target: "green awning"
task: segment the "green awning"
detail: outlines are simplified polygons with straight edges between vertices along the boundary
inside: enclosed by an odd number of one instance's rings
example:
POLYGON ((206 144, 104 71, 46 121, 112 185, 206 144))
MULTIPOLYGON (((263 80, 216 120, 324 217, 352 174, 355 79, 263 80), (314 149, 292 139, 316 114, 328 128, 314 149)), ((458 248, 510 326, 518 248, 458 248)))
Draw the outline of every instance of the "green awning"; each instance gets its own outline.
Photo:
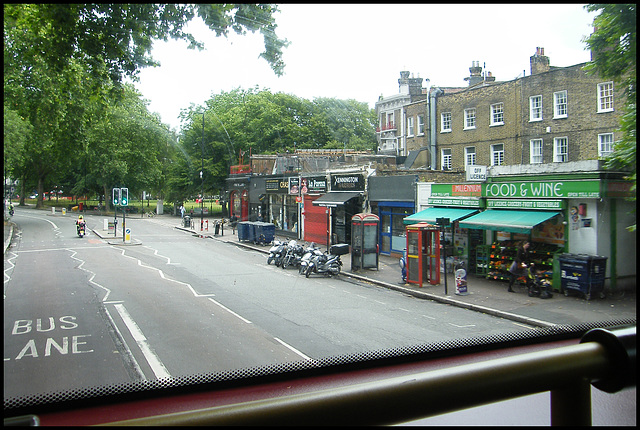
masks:
POLYGON ((537 225, 561 213, 560 212, 540 211, 499 210, 487 210, 464 220, 459 223, 460 228, 483 229, 519 233, 528 233, 537 225))
POLYGON ((478 212, 477 209, 446 208, 444 207, 431 207, 433 208, 428 208, 404 218, 403 222, 405 225, 409 225, 421 222, 425 222, 435 224, 436 222, 436 218, 449 218, 451 223, 455 221, 469 216, 478 212))

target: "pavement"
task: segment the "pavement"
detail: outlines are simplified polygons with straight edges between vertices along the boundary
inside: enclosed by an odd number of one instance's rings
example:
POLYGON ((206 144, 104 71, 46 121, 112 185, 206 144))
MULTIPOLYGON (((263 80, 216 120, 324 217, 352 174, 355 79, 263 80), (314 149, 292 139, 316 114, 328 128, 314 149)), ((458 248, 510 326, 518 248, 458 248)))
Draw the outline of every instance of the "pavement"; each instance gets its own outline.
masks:
MULTIPOLYGON (((569 325, 617 320, 625 324, 636 323, 636 291, 635 284, 618 288, 615 292, 605 289, 605 298, 597 297, 587 300, 580 295, 564 295, 554 290, 552 298, 544 299, 529 297, 523 284, 514 286, 515 293, 507 292, 508 282, 493 280, 471 274, 467 278, 467 295, 457 294, 454 274, 447 274, 446 292, 443 276, 439 285, 423 284, 423 286, 402 282, 398 257, 380 255, 378 269, 363 269, 356 271, 351 271, 351 255, 342 255, 343 269, 340 276, 361 280, 378 286, 395 290, 410 296, 442 303, 492 315, 536 327, 549 327, 561 324, 569 325)), ((215 218, 209 218, 209 228, 202 231, 181 226, 181 218, 170 215, 157 215, 152 218, 142 219, 193 233, 195 240, 216 240, 251 249, 266 255, 270 246, 241 241, 227 224, 215 235, 215 218)), ((88 227, 98 236, 115 245, 128 245, 123 242, 121 230, 115 235, 103 231, 103 220, 106 216, 87 216, 88 227)), ((13 227, 5 223, 5 253, 10 244, 13 227)), ((276 239, 290 240, 290 238, 281 237, 276 234, 276 239)), ((130 245, 140 244, 140 241, 132 240, 130 245)), ((64 215, 57 213, 54 217, 64 215)), ((74 217, 68 213, 66 217, 74 217)))

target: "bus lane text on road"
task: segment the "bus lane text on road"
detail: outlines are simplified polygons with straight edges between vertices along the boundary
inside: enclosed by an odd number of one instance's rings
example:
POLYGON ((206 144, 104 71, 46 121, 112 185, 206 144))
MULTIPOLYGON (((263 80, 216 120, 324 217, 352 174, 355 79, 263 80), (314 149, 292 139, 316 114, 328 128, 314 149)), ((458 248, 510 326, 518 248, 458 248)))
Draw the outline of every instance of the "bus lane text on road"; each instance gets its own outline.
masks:
POLYGON ((65 316, 15 320, 12 327, 11 337, 15 336, 26 339, 22 342, 17 342, 18 347, 12 352, 8 350, 5 344, 5 354, 12 357, 4 357, 5 362, 12 359, 19 360, 30 357, 31 358, 48 357, 54 355, 82 354, 94 352, 89 343, 90 334, 78 334, 77 331, 79 327, 76 316, 66 315, 65 316), (46 339, 36 335, 40 333, 47 333, 46 339))

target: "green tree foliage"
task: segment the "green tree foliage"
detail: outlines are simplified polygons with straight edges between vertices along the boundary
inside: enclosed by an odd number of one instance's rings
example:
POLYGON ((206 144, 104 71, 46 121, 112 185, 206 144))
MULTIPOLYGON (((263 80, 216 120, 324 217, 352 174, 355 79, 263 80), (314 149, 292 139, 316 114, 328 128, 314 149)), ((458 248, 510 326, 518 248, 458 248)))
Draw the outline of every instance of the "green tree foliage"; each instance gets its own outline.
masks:
POLYGON ((141 67, 156 65, 150 54, 154 40, 183 39, 190 41, 190 47, 202 49, 203 45, 187 32, 183 31, 184 26, 197 14, 218 36, 227 35, 230 29, 239 34, 260 30, 264 36, 265 50, 262 55, 279 76, 283 71, 282 48, 288 46, 288 41, 277 38, 275 31, 277 27, 273 15, 279 9, 274 5, 239 4, 235 5, 211 4, 53 4, 24 4, 4 6, 5 34, 8 27, 22 31, 27 30, 30 43, 23 53, 31 58, 39 57, 56 72, 62 72, 70 61, 77 60, 84 64, 95 81, 101 84, 107 79, 118 89, 124 76, 135 78, 141 67))
MULTIPOLYGON (((77 171, 76 187, 75 192, 79 193, 86 189, 90 189, 108 196, 112 187, 128 187, 136 196, 143 191, 160 191, 165 180, 163 172, 166 163, 170 161, 170 148, 176 141, 167 126, 161 123, 158 117, 149 113, 139 94, 132 86, 126 84, 124 96, 121 100, 112 102, 92 124, 87 133, 86 160, 91 166, 85 184, 82 170, 77 171)), ((79 153, 79 164, 82 164, 83 153, 79 153)))
POLYGON ((166 181, 166 176, 176 167, 171 164, 176 153, 166 145, 167 130, 146 113, 146 107, 135 101, 136 96, 122 83, 125 76, 136 80, 139 68, 156 64, 150 56, 153 40, 187 39, 193 48, 203 48, 202 44, 182 28, 197 14, 219 36, 226 36, 230 30, 240 34, 259 31, 264 35, 265 51, 262 56, 279 76, 283 71, 282 50, 289 43, 276 37, 274 15, 278 10, 275 5, 248 4, 8 4, 4 6, 4 83, 5 111, 10 113, 10 125, 14 128, 20 125, 16 118, 21 118, 30 129, 23 140, 13 139, 5 140, 5 164, 9 153, 11 174, 39 190, 38 206, 42 206, 42 192, 60 181, 69 181, 68 188, 78 192, 109 188, 115 184, 106 181, 127 181, 131 191, 159 189, 166 181), (136 163, 137 169, 132 169, 131 163, 136 163), (164 163, 158 166, 159 156, 164 163), (132 157, 129 161, 118 157, 132 157))
MULTIPOLYGON (((621 139, 615 143, 613 153, 607 160, 607 167, 614 169, 618 169, 630 172, 628 178, 632 183, 632 191, 636 191, 636 4, 591 4, 584 7, 591 12, 601 11, 594 21, 595 30, 585 41, 588 48, 594 52, 594 58, 587 66, 587 70, 593 73, 597 73, 605 79, 612 79, 616 84, 616 88, 621 88, 623 93, 627 97, 621 121, 621 139)), ((636 230, 634 224, 631 229, 636 230)))
POLYGON ((180 141, 180 145, 185 155, 179 181, 185 185, 194 184, 189 194, 199 194, 200 183, 199 174, 203 158, 204 164, 205 190, 222 189, 231 165, 239 164, 242 153, 247 164, 249 154, 269 154, 293 152, 297 149, 347 148, 362 150, 375 150, 377 143, 375 137, 375 112, 368 108, 367 104, 351 100, 320 98, 310 101, 290 94, 274 93, 256 88, 245 90, 239 88, 228 92, 223 92, 206 101, 204 106, 192 106, 181 113, 183 121, 187 123, 180 141), (204 111, 204 133, 202 131, 204 111))

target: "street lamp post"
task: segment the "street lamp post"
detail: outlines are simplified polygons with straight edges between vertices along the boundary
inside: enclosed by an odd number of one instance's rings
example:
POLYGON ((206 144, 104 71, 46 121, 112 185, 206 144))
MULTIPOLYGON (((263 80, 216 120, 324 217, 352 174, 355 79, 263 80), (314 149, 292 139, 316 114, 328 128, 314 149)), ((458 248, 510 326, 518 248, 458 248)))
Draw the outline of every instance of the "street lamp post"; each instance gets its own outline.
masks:
POLYGON ((204 167, 203 163, 204 153, 204 125, 205 113, 203 110, 202 114, 203 118, 202 125, 202 133, 201 156, 201 169, 200 173, 201 183, 201 233, 203 230, 204 221, 203 223, 204 204, 204 200, 203 183, 204 183, 203 178, 203 169, 204 167))

